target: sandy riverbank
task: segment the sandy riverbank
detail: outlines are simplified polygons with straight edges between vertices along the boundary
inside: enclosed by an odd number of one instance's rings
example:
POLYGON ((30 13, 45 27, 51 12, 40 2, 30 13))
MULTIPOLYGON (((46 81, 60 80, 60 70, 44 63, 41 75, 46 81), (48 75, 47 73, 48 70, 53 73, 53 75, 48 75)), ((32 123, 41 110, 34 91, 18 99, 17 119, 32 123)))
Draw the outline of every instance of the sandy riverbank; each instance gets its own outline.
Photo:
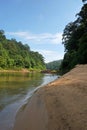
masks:
POLYGON ((63 76, 59 79, 41 88, 32 96, 30 100, 26 106, 22 107, 16 118, 15 124, 14 126, 14 130, 87 130, 87 65, 79 65, 81 66, 76 66, 76 68, 71 71, 63 76))
POLYGON ((3 72, 8 73, 17 73, 15 72, 19 73, 17 72, 23 73, 27 73, 32 72, 27 69, 14 70, 5 69, 7 70, 3 69, 2 70, 1 68, 0 73, 5 73, 3 72))

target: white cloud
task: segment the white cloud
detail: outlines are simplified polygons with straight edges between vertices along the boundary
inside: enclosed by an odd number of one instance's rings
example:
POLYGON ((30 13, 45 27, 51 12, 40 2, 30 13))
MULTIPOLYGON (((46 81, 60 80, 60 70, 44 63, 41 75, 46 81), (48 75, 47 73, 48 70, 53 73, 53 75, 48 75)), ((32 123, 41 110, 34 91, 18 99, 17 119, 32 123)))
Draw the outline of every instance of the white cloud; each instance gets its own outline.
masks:
POLYGON ((40 53, 45 57, 45 61, 46 63, 49 62, 61 59, 63 59, 63 57, 64 53, 59 54, 58 52, 49 50, 43 50, 37 49, 39 50, 35 50, 33 51, 38 51, 40 53))
POLYGON ((54 44, 60 44, 62 41, 62 33, 54 33, 56 34, 49 33, 35 34, 34 34, 27 32, 19 31, 21 32, 7 32, 6 34, 10 35, 11 36, 17 37, 21 39, 21 38, 25 40, 26 41, 33 41, 35 43, 40 44, 45 43, 43 44, 47 43, 46 44, 48 43, 51 44, 49 43, 54 44))
POLYGON ((62 34, 60 33, 56 33, 54 36, 53 40, 52 38, 52 43, 59 44, 57 43, 61 43, 62 39, 62 34))
MULTIPOLYGON (((63 48, 61 47, 61 52, 60 50, 58 51, 57 52, 55 48, 55 51, 51 49, 50 51, 47 45, 48 44, 55 44, 53 45, 61 44, 58 46, 61 46, 62 37, 62 33, 54 33, 56 34, 49 33, 35 34, 30 33, 30 32, 25 31, 21 31, 19 32, 7 32, 6 34, 10 36, 11 37, 12 37, 20 39, 20 41, 26 41, 27 43, 30 42, 28 43, 32 42, 33 44, 37 44, 37 45, 36 49, 32 44, 32 50, 35 51, 36 51, 42 54, 45 59, 45 61, 46 63, 52 61, 60 59, 62 59, 64 55, 63 48), (46 46, 43 50, 43 46, 42 45, 42 49, 40 49, 39 48, 38 44, 44 44, 46 46)), ((41 46, 39 47, 41 48, 41 46)))

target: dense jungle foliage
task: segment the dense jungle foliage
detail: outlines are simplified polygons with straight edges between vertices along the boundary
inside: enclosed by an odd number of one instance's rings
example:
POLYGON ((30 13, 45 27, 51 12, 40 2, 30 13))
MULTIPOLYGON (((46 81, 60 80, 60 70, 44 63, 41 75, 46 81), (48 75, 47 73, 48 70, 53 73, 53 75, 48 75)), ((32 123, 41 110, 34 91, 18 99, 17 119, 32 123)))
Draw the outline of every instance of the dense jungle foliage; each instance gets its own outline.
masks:
POLYGON ((73 22, 71 22, 67 25, 66 26, 63 33, 63 40, 62 38, 63 42, 61 43, 63 43, 65 48, 65 52, 64 59, 63 59, 61 67, 62 73, 66 73, 67 72, 75 66, 75 65, 80 64, 87 64, 87 5, 86 0, 83 0, 84 3, 82 9, 81 7, 81 11, 76 15, 77 19, 73 22))
POLYGON ((58 61, 54 61, 47 63, 46 64, 46 69, 50 70, 54 70, 58 71, 60 67, 62 60, 56 60, 58 61))
POLYGON ((2 30, 0 30, 0 69, 16 69, 18 68, 22 69, 20 68, 35 69, 45 69, 45 65, 43 56, 37 52, 35 52, 31 51, 29 46, 26 44, 22 44, 22 42, 18 42, 14 39, 9 40, 9 38, 8 40, 4 34, 4 31, 2 30))

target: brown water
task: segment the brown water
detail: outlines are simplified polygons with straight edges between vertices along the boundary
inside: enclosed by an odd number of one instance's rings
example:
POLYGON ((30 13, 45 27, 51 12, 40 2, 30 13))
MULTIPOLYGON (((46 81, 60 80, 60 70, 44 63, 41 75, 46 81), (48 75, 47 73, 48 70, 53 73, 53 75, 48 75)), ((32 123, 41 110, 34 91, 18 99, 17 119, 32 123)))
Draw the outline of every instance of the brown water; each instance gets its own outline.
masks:
POLYGON ((55 75, 47 74, 43 74, 37 73, 39 74, 20 73, 0 73, 0 130, 12 130, 13 124, 14 126, 15 117, 17 112, 22 105, 25 104, 34 91, 40 87, 54 80, 59 76, 55 75))

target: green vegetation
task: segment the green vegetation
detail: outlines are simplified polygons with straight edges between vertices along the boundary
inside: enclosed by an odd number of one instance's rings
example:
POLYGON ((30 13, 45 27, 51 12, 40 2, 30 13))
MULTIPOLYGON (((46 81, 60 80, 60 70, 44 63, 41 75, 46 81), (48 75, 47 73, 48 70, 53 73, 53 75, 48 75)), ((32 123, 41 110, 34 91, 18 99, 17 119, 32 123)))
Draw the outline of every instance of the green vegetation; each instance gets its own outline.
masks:
POLYGON ((63 33, 63 42, 62 42, 64 45, 65 49, 65 53, 64 58, 62 62, 61 69, 62 73, 66 73, 67 72, 75 66, 75 65, 80 64, 87 64, 87 3, 84 2, 87 0, 83 0, 84 3, 82 9, 81 7, 81 11, 76 15, 77 17, 77 19, 73 22, 72 22, 67 25, 66 26, 63 33))
POLYGON ((37 52, 35 52, 31 51, 29 46, 26 44, 22 44, 22 42, 18 42, 14 39, 9 40, 9 38, 8 40, 4 34, 4 31, 2 30, 0 30, 0 69, 17 69, 26 68, 31 70, 35 69, 33 70, 37 69, 35 70, 39 69, 41 70, 45 69, 45 65, 43 56, 37 52))
POLYGON ((62 60, 58 60, 56 61, 51 62, 47 63, 46 64, 46 69, 54 71, 54 70, 58 71, 60 67, 62 60))

